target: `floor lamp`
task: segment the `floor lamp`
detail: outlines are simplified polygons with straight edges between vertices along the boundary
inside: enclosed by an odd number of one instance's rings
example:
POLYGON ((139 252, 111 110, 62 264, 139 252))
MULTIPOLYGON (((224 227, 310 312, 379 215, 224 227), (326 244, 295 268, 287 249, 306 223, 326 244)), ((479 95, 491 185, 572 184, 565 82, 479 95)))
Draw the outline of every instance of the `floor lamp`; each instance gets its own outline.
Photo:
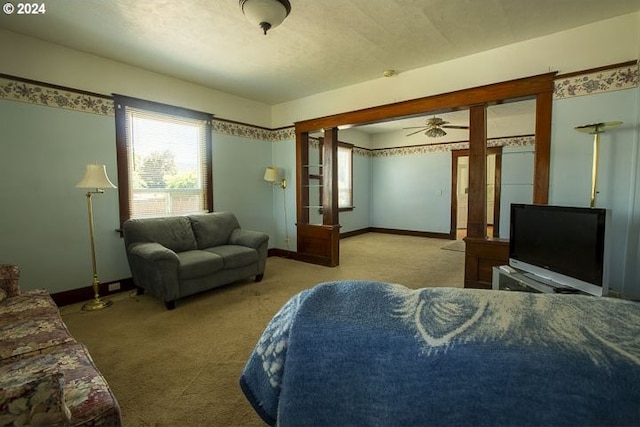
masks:
POLYGON ((591 183, 591 188, 590 207, 595 207, 597 192, 598 159, 599 155, 599 134, 611 129, 615 128, 621 125, 622 121, 616 121, 612 122, 604 122, 574 127, 574 129, 580 132, 586 133, 594 135, 593 148, 592 176, 591 183))
POLYGON ((106 172, 106 166, 97 164, 87 164, 84 176, 76 186, 77 188, 90 189, 86 194, 89 222, 90 239, 93 273, 93 280, 92 285, 94 293, 94 298, 82 306, 82 310, 89 311, 101 310, 111 305, 113 301, 101 299, 99 295, 99 283, 97 273, 94 232, 94 226, 92 200, 94 194, 103 194, 105 188, 117 188, 109 179, 106 172))

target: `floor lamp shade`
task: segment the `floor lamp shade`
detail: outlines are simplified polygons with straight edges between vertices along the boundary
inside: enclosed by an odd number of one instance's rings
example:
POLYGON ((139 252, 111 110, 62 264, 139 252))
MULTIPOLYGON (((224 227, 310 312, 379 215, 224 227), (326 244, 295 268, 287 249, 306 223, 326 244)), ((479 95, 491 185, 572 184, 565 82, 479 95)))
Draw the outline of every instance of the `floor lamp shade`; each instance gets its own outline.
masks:
POLYGON ((85 189, 93 188, 97 189, 112 188, 116 188, 116 186, 112 183, 107 175, 106 169, 106 165, 96 164, 88 164, 86 167, 85 174, 81 180, 76 185, 77 188, 87 188, 85 189))
POLYGON ((116 188, 114 184, 108 178, 105 165, 95 164, 87 164, 85 174, 81 180, 76 185, 77 188, 90 189, 86 194, 89 224, 91 254, 93 273, 93 277, 92 286, 94 294, 94 298, 82 306, 82 310, 93 311, 102 309, 110 306, 113 301, 104 300, 99 297, 99 284, 97 270, 94 230, 94 220, 92 204, 93 194, 103 194, 105 188, 116 188))

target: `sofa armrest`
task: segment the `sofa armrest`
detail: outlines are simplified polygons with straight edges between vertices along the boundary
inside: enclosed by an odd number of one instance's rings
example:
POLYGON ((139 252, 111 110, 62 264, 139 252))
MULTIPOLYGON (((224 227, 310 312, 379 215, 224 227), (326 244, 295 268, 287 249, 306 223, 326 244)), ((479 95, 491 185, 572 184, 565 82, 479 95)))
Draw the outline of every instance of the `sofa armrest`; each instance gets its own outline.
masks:
POLYGON ((147 242, 143 243, 135 243, 129 246, 129 251, 132 256, 141 258, 151 262, 159 262, 176 263, 176 266, 179 261, 177 254, 173 251, 165 247, 158 243, 152 242, 147 242))
POLYGON ((178 255, 173 251, 156 242, 145 242, 143 243, 133 243, 127 249, 127 254, 133 278, 135 285, 161 298, 164 302, 173 301, 179 298, 179 267, 180 263, 178 255))
POLYGON ((249 247, 257 249, 262 245, 268 242, 269 238, 268 234, 261 232, 249 230, 239 229, 235 229, 232 233, 229 239, 229 244, 249 247))
POLYGON ((19 267, 16 265, 0 265, 0 288, 5 292, 7 297, 12 297, 20 295, 19 277, 20 275, 19 267))
POLYGON ((4 411, 0 415, 0 422, 4 425, 68 425, 71 415, 64 398, 64 382, 63 373, 54 367, 56 362, 46 356, 38 355, 38 356, 17 361, 13 364, 5 365, 0 371, 1 375, 0 386, 0 400, 3 404, 4 411))

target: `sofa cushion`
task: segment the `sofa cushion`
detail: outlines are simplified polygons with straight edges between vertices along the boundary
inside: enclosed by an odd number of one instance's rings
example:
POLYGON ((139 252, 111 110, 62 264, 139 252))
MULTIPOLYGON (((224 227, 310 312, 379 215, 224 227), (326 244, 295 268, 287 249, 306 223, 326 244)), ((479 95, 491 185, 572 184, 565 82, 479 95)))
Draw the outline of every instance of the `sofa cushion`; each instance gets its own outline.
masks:
POLYGON ((177 254, 180 261, 179 268, 179 273, 180 279, 191 279, 211 275, 224 268, 224 262, 222 256, 210 252, 198 250, 193 250, 189 251, 181 252, 177 254))
POLYGON ((189 216, 197 242, 198 249, 203 249, 228 244, 232 232, 240 226, 234 214, 226 212, 215 212, 211 213, 194 215, 189 216))
POLYGON ((47 291, 41 289, 39 290, 32 290, 21 293, 17 296, 7 298, 0 302, 0 325, 4 325, 24 320, 28 318, 44 317, 49 315, 58 316, 59 310, 57 306, 47 291))
POLYGON ((144 218, 130 219, 124 222, 123 228, 125 239, 125 244, 127 247, 133 243, 140 242, 156 242, 173 251, 178 252, 197 249, 195 237, 188 217, 182 216, 176 216, 174 217, 150 218, 144 218))
POLYGON ((222 246, 218 246, 206 249, 206 251, 220 256, 224 261, 224 268, 238 268, 253 264, 258 262, 258 252, 254 249, 245 246, 229 245, 224 245, 222 246))
POLYGON ((38 355, 19 359, 14 362, 0 366, 0 419, 0 425, 67 425, 71 415, 64 398, 64 379, 63 374, 57 367, 57 360, 50 355, 38 355))
POLYGON ((21 356, 31 352, 40 353, 47 352, 51 347, 75 341, 61 317, 58 308, 46 290, 31 290, 21 293, 17 296, 8 298, 0 303, 0 359, 6 359, 21 356))

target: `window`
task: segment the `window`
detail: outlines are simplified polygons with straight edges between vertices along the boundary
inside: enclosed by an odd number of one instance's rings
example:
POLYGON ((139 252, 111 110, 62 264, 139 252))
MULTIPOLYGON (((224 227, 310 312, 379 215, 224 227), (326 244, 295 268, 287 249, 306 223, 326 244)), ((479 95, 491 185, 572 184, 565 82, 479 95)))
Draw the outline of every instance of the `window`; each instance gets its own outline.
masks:
MULTIPOLYGON (((353 196, 352 188, 353 176, 352 172, 353 168, 353 159, 352 154, 354 145, 341 142, 338 142, 337 157, 338 181, 338 207, 339 211, 346 211, 353 210, 353 196)), ((319 138, 318 154, 319 162, 321 165, 323 161, 323 138, 319 138)), ((310 179, 320 180, 322 175, 310 175, 310 179)), ((320 185, 318 200, 322 202, 322 188, 320 185)))
POLYGON ((338 169, 338 208, 342 210, 353 209, 352 181, 353 159, 352 155, 353 149, 353 145, 340 142, 337 149, 338 159, 337 163, 338 169))
POLYGON ((116 106, 116 134, 121 223, 130 218, 155 217, 213 211, 211 171, 211 115, 184 109, 118 95, 114 95, 116 106))

